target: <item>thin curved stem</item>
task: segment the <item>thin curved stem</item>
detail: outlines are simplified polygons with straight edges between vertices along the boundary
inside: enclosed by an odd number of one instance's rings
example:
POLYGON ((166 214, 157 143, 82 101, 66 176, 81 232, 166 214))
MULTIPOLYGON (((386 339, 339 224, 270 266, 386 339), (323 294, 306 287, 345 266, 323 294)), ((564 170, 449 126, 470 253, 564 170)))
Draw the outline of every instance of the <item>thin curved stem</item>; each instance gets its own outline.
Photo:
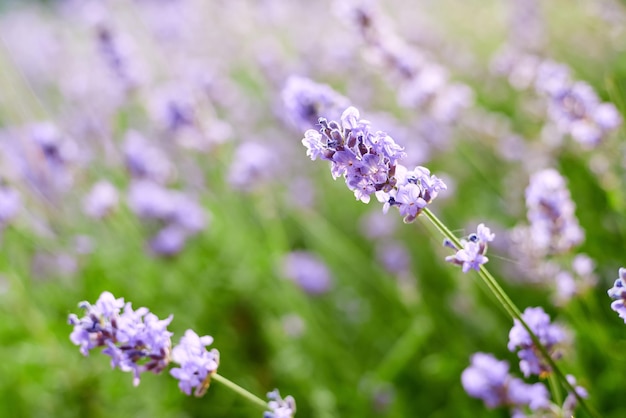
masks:
MULTIPOLYGON (((523 318, 520 311, 484 265, 481 265, 478 274, 500 303, 513 319, 519 321, 529 334, 534 344, 540 352, 542 356, 556 376, 561 382, 568 392, 573 393, 581 406, 590 416, 594 417, 598 416, 577 392, 573 386, 569 382, 564 374, 559 368, 539 339, 532 330, 523 318)), ((441 233, 455 245, 460 248, 462 247, 460 241, 428 208, 424 208, 423 212, 429 220, 441 233)))
POLYGON ((245 389, 226 378, 216 373, 211 376, 212 380, 220 383, 246 399, 264 411, 268 409, 268 403, 245 389))

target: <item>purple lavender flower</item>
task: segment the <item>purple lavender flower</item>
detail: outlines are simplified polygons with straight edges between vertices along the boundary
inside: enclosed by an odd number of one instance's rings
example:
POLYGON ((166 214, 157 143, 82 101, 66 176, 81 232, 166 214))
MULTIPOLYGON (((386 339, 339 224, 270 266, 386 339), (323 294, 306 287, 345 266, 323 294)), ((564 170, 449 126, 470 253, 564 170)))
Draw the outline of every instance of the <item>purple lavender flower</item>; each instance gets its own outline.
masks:
POLYGON ((269 411, 264 412, 263 418, 291 418, 295 415, 296 409, 296 405, 295 400, 292 396, 288 396, 283 399, 280 394, 277 388, 273 391, 268 393, 267 396, 269 400, 268 403, 268 407, 269 411))
POLYGON ((450 241, 446 239, 444 245, 456 250, 456 254, 452 256, 447 256, 445 260, 454 264, 462 266, 462 270, 465 274, 471 269, 480 270, 480 266, 488 262, 489 259, 485 256, 488 246, 488 242, 492 242, 496 235, 491 233, 490 229, 482 223, 478 225, 476 233, 472 234, 466 239, 460 239, 462 247, 458 248, 450 241))
POLYGON ((549 407, 548 392, 544 385, 539 383, 529 385, 509 374, 509 364, 505 361, 498 361, 493 355, 479 352, 472 355, 470 366, 464 370, 461 376, 461 381, 466 393, 475 398, 482 399, 487 407, 492 408, 503 406, 518 408, 528 406, 532 411, 549 407))
POLYGON ((342 110, 349 106, 349 100, 335 91, 328 85, 317 83, 305 77, 293 76, 289 76, 281 93, 282 98, 288 117, 297 128, 302 129, 308 129, 316 126, 320 117, 329 119, 333 119, 340 116, 342 110))
POLYGON ((626 269, 625 268, 620 268, 618 272, 619 276, 614 283, 614 286, 608 290, 608 294, 612 299, 616 299, 611 303, 611 309, 618 313, 619 317, 623 319, 626 322, 626 269))
POLYGON ((213 343, 213 338, 210 336, 199 337, 194 331, 189 329, 181 339, 179 344, 172 349, 172 361, 181 366, 170 370, 170 374, 174 377, 179 380, 179 388, 189 396, 195 387, 194 396, 202 396, 208 388, 210 381, 210 376, 216 372, 219 364, 219 353, 216 349, 208 350, 205 348, 213 343))
MULTIPOLYGON (((524 327, 519 320, 515 319, 514 324, 509 334, 509 341, 507 347, 512 352, 518 350, 518 356, 520 359, 520 369, 526 377, 532 374, 541 375, 549 373, 552 371, 550 367, 543 358, 537 347, 524 327)), ((550 318, 540 306, 535 308, 527 308, 522 315, 522 319, 527 323, 531 330, 537 337, 542 346, 545 348, 552 358, 559 358, 561 354, 557 349, 557 345, 564 341, 566 336, 564 331, 560 326, 550 323, 550 318)))
POLYGON ((4 185, 0 185, 0 229, 6 226, 12 219, 16 217, 22 206, 20 196, 17 191, 4 185))
POLYGON ((117 190, 110 182, 102 180, 96 183, 88 194, 83 201, 83 211, 89 216, 95 218, 103 218, 113 210, 117 205, 119 199, 117 190))
POLYGON ((390 136, 381 131, 373 132, 368 121, 360 119, 360 113, 356 108, 350 107, 342 113, 341 123, 320 118, 319 122, 321 126, 320 132, 313 130, 306 131, 302 143, 307 149, 307 155, 313 160, 319 158, 331 161, 331 172, 334 178, 343 176, 348 187, 358 200, 368 203, 372 194, 376 194, 378 200, 385 203, 383 210, 387 211, 390 206, 397 206, 404 218, 405 222, 412 222, 431 201, 437 196, 438 192, 446 188, 445 184, 435 176, 430 176, 429 170, 419 166, 410 172, 397 161, 405 156, 402 147, 398 146, 390 136))
POLYGON ((68 319, 69 324, 75 326, 70 338, 73 343, 79 346, 82 354, 87 355, 92 348, 103 347, 102 353, 111 357, 111 367, 134 373, 133 383, 136 387, 140 381, 140 373, 149 371, 157 374, 166 368, 169 362, 171 342, 170 338, 172 334, 166 329, 174 316, 160 320, 146 308, 132 309, 131 303, 124 304, 123 298, 116 299, 110 292, 103 292, 94 306, 82 301, 78 306, 86 310, 86 315, 80 319, 72 313, 68 319))
POLYGON ((141 134, 135 131, 129 131, 126 136, 123 146, 126 167, 134 178, 151 180, 157 183, 163 184, 169 180, 173 171, 173 167, 164 151, 153 144, 141 134))
POLYGON ((285 256, 282 262, 283 274, 296 283, 307 293, 316 295, 326 293, 332 285, 332 277, 330 272, 324 263, 315 255, 306 251, 293 251, 285 256))
POLYGON ((581 243, 584 238, 584 233, 575 216, 575 206, 566 185, 565 179, 554 169, 545 169, 531 176, 529 185, 526 190, 526 203, 528 211, 527 215, 530 223, 531 234, 538 248, 548 253, 562 253, 581 243))
POLYGON ((238 146, 230 166, 228 176, 228 181, 230 185, 239 190, 246 191, 254 190, 258 185, 273 178, 280 161, 274 149, 258 142, 245 142, 238 146))
MULTIPOLYGON (((574 416, 574 411, 578 403, 578 400, 574 393, 568 392, 563 404, 562 409, 562 416, 574 416)), ((584 387, 577 385, 577 379, 572 375, 567 375, 566 378, 573 387, 577 394, 582 398, 588 398, 588 392, 584 387)))

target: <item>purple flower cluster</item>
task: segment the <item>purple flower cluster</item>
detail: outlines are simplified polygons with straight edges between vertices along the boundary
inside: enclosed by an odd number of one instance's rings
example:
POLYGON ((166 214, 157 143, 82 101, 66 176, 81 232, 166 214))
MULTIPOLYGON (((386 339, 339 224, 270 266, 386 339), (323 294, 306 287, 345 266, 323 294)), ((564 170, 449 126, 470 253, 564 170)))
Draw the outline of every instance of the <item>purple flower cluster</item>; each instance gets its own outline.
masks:
POLYGON ((387 24, 380 12, 370 5, 362 2, 341 2, 339 9, 342 19, 350 21, 353 27, 358 29, 376 64, 384 66, 385 74, 393 74, 402 81, 398 91, 398 102, 404 107, 424 109, 433 120, 442 124, 450 124, 456 121, 461 111, 471 106, 474 100, 474 92, 467 84, 451 82, 448 70, 443 66, 433 61, 428 52, 420 50, 413 44, 409 45, 395 33, 392 26, 387 24))
POLYGON ((515 87, 521 90, 532 86, 535 92, 546 98, 548 118, 556 127, 560 134, 568 134, 583 146, 587 148, 593 148, 603 141, 608 135, 622 124, 622 118, 613 103, 601 102, 595 90, 587 83, 580 81, 573 81, 568 67, 549 59, 543 59, 537 56, 520 52, 514 49, 507 49, 494 60, 494 70, 498 73, 508 75, 510 83, 515 87))
POLYGON ((80 319, 74 314, 69 315, 68 322, 75 327, 70 336, 71 341, 80 347, 81 353, 86 356, 92 348, 103 347, 102 353, 111 357, 111 366, 120 370, 133 373, 133 385, 138 385, 140 381, 140 373, 149 371, 155 373, 159 373, 169 365, 171 343, 170 338, 172 334, 166 329, 174 316, 161 320, 144 307, 133 311, 131 303, 125 303, 123 298, 116 299, 110 292, 103 292, 94 306, 86 302, 81 302, 78 306, 86 310, 86 315, 80 319))
POLYGON ((371 194, 376 194, 378 200, 385 203, 383 210, 386 212, 391 206, 397 206, 406 223, 413 221, 430 202, 437 196, 438 192, 446 188, 445 184, 435 176, 431 176, 429 170, 420 166, 410 171, 397 162, 405 155, 402 148, 388 135, 381 131, 373 132, 368 121, 360 119, 359 111, 352 106, 343 112, 340 123, 321 118, 319 122, 321 126, 320 132, 311 129, 306 131, 302 142, 312 160, 319 158, 331 161, 331 172, 334 178, 343 176, 349 189, 353 191, 358 200, 368 204, 371 194))
POLYGON ((608 290, 608 295, 614 300, 611 304, 611 309, 618 313, 619 317, 623 319, 626 324, 626 268, 620 268, 618 272, 619 277, 615 281, 613 287, 608 290))
POLYGON ((213 343, 213 338, 210 336, 199 337, 194 331, 189 329, 181 339, 179 345, 175 346, 172 351, 172 360, 181 366, 170 370, 170 374, 174 377, 179 380, 179 386, 182 391, 188 395, 190 395, 193 388, 195 388, 194 396, 202 396, 208 388, 210 376, 217 371, 219 363, 219 352, 215 348, 209 351, 205 348, 213 343))
POLYGON ((292 396, 288 396, 283 399, 280 395, 279 391, 276 389, 273 391, 268 393, 267 396, 269 400, 268 403, 268 407, 269 411, 264 412, 263 418, 291 418, 295 415, 296 409, 296 405, 295 400, 292 396))
POLYGON ((455 255, 447 256, 445 260, 451 263, 462 266, 462 271, 465 273, 472 269, 477 271, 480 270, 480 266, 488 262, 488 258, 485 256, 488 246, 488 242, 492 242, 496 235, 491 233, 490 229, 481 223, 477 228, 477 232, 469 235, 467 239, 461 239, 462 248, 458 248, 454 243, 447 239, 444 241, 444 245, 457 251, 455 255))
POLYGON ((288 117, 295 127, 303 130, 312 128, 317 125, 319 118, 323 117, 327 119, 335 119, 340 116, 341 112, 349 106, 349 100, 335 91, 329 85, 317 83, 307 78, 298 76, 290 76, 287 81, 281 93, 283 103, 288 117))
MULTIPOLYGON (((527 378, 530 374, 539 375, 550 374, 552 370, 545 360, 526 329, 519 320, 515 319, 514 324, 509 333, 509 341, 507 347, 512 352, 518 350, 518 356, 520 359, 520 369, 527 378)), ((564 331, 561 327, 550 322, 550 318, 540 306, 535 308, 528 308, 522 313, 522 318, 537 337, 540 343, 546 350, 552 358, 559 358, 561 354, 557 349, 558 345, 565 340, 566 336, 564 331)))
POLYGON ((171 348, 171 334, 167 328, 173 318, 172 314, 164 320, 160 320, 145 307, 133 310, 130 302, 125 303, 123 298, 116 299, 110 292, 103 292, 94 305, 84 301, 78 305, 87 312, 83 319, 71 313, 68 319, 69 324, 75 326, 70 338, 73 343, 79 346, 82 354, 87 356, 92 348, 103 347, 102 353, 111 356, 111 366, 134 374, 133 384, 137 386, 140 382, 140 374, 144 372, 160 373, 172 362, 180 366, 171 369, 170 374, 179 381, 179 388, 189 396, 194 387, 196 396, 202 396, 208 387, 210 376, 216 372, 219 362, 219 353, 216 349, 206 350, 206 346, 212 344, 213 338, 209 336, 199 337, 193 330, 187 330, 177 346, 171 348))
POLYGON ((550 404, 548 391, 542 383, 527 384, 520 379, 509 375, 509 364, 505 361, 499 361, 493 355, 479 352, 474 354, 471 358, 471 364, 462 372, 461 381, 465 390, 470 396, 483 400, 486 406, 490 408, 505 406, 512 408, 515 412, 524 407, 528 407, 534 411, 541 409, 548 408, 550 404))
POLYGON ((203 208, 193 199, 180 191, 168 189, 154 182, 147 180, 140 180, 132 182, 128 194, 128 203, 132 211, 138 216, 147 220, 155 220, 162 223, 162 227, 150 242, 150 247, 158 254, 168 256, 177 254, 183 247, 187 238, 203 230, 207 223, 207 216, 203 208))
POLYGON ((530 223, 530 233, 537 248, 547 253, 563 253, 584 241, 584 233, 575 216, 575 206, 572 200, 564 178, 555 169, 545 169, 532 175, 526 193, 527 216, 530 223))

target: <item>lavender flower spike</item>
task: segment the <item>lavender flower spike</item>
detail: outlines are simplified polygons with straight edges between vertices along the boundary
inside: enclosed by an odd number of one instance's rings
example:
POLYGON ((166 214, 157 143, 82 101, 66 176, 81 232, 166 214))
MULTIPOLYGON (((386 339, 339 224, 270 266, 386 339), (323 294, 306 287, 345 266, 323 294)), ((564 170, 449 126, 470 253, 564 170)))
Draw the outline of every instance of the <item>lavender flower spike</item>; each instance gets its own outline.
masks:
POLYGON ((397 162, 406 155, 401 147, 386 133, 372 130, 368 121, 360 119, 360 113, 355 107, 349 107, 343 112, 340 122, 319 118, 320 132, 311 129, 306 131, 302 143, 307 149, 307 155, 313 160, 320 158, 331 162, 331 172, 334 178, 344 177, 346 184, 358 200, 368 204, 372 194, 376 194, 377 199, 384 203, 383 211, 387 211, 392 206, 397 206, 405 222, 412 222, 437 195, 439 191, 447 189, 445 185, 439 178, 430 175, 430 171, 424 167, 417 167, 411 171, 397 162))
POLYGON ((157 374, 166 368, 169 363, 169 359, 171 343, 170 338, 172 334, 166 329, 173 317, 160 320, 146 308, 132 309, 131 303, 124 304, 123 298, 116 299, 110 292, 103 292, 94 306, 86 302, 82 302, 78 305, 87 311, 85 317, 79 319, 76 315, 71 314, 68 319, 69 324, 73 325, 74 329, 70 336, 71 341, 79 346, 82 354, 87 355, 92 348, 103 347, 102 353, 110 356, 112 367, 125 371, 132 372, 134 376, 133 383, 136 387, 140 380, 140 374, 147 371, 157 374))
POLYGON ((607 293, 611 298, 615 299, 611 304, 611 309, 617 312, 620 318, 624 319, 626 324, 626 268, 619 268, 619 276, 616 280, 613 287, 609 289, 607 293))
POLYGON ((195 388, 194 395, 199 397, 205 393, 209 386, 210 380, 210 376, 216 372, 219 364, 219 353, 215 348, 209 351, 205 348, 213 343, 213 338, 210 336, 199 337, 194 331, 189 329, 181 339, 179 344, 172 349, 172 358, 173 362, 177 363, 181 366, 170 370, 170 374, 174 377, 179 380, 179 386, 182 391, 188 395, 190 395, 193 388, 195 388))
POLYGON ((461 381, 466 393, 475 398, 482 399, 487 407, 491 408, 506 406, 516 409, 527 406, 532 410, 542 409, 549 407, 548 392, 544 385, 540 383, 532 384, 526 384, 521 379, 515 378, 509 374, 509 364, 505 361, 499 361, 493 355, 479 352, 474 354, 471 358, 471 365, 464 370, 461 376, 461 381))
POLYGON ((267 396, 269 400, 268 405, 269 411, 264 412, 263 418, 291 418, 295 415, 296 409, 296 405, 295 400, 292 396, 288 396, 283 399, 280 395, 278 388, 273 391, 268 393, 267 396))
POLYGON ((456 254, 451 256, 446 257, 445 261, 462 266, 463 273, 467 273, 471 269, 478 271, 482 265, 488 262, 488 258, 485 256, 489 242, 493 241, 495 234, 491 233, 490 229, 482 223, 477 226, 477 232, 469 235, 467 239, 461 239, 462 248, 458 248, 449 240, 444 240, 444 245, 456 250, 456 254))
MULTIPOLYGON (((520 359, 520 369, 527 378, 530 374, 543 375, 550 373, 552 371, 550 367, 543 358, 537 347, 532 340, 528 332, 518 319, 514 319, 514 326, 510 329, 508 347, 509 351, 519 350, 517 355, 520 359)), ((540 306, 535 308, 526 308, 521 317, 528 325, 552 358, 560 358, 560 353, 557 349, 557 345, 565 340, 566 335, 564 331, 560 326, 550 323, 550 318, 540 306)))

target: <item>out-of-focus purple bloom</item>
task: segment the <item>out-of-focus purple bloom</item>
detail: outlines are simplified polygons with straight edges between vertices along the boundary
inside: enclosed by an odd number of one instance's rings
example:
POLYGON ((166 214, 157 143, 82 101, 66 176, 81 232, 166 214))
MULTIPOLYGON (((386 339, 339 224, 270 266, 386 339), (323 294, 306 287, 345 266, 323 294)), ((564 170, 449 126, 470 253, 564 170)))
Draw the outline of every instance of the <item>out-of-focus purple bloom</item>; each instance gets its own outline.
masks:
POLYGON ((374 211, 364 216, 360 222, 361 230, 365 236, 373 240, 390 237, 394 234, 396 227, 396 222, 395 218, 389 217, 378 211, 374 211))
POLYGON ((21 198, 17 191, 7 186, 0 185, 0 229, 6 226, 12 219, 16 217, 22 206, 21 198))
POLYGON ((462 271, 465 273, 472 269, 477 271, 480 270, 480 266, 488 262, 489 259, 485 256, 488 246, 488 242, 492 242, 496 235, 491 233, 490 229, 482 223, 478 225, 476 233, 469 235, 467 239, 460 239, 461 248, 457 248, 452 242, 446 239, 444 245, 456 250, 456 254, 452 256, 447 256, 445 261, 462 266, 462 271))
POLYGON ((170 374, 174 377, 179 380, 179 388, 188 395, 192 395, 190 394, 195 387, 194 396, 201 396, 205 393, 209 386, 210 381, 210 376, 216 372, 219 364, 219 352, 215 349, 208 350, 205 348, 213 343, 213 338, 210 336, 199 337, 194 331, 189 329, 181 339, 179 344, 172 349, 172 361, 180 366, 170 370, 170 374))
POLYGON ((624 319, 626 324, 626 268, 620 268, 618 272, 619 277, 614 283, 613 287, 608 290, 608 294, 612 299, 616 299, 611 303, 611 309, 618 313, 620 318, 624 319))
POLYGON ((120 36, 108 25, 100 21, 95 27, 97 48, 100 55, 106 66, 113 76, 120 84, 124 91, 128 93, 137 87, 140 79, 138 71, 131 58, 133 54, 133 49, 130 42, 127 38, 120 36))
POLYGON ((122 298, 117 299, 109 292, 103 292, 95 304, 91 305, 87 302, 81 302, 78 306, 86 310, 86 315, 80 319, 72 313, 68 319, 69 324, 75 326, 70 338, 73 343, 79 346, 82 354, 87 355, 92 348, 103 347, 102 353, 111 356, 111 366, 133 373, 133 385, 139 385, 140 373, 148 371, 158 374, 168 366, 171 346, 171 333, 166 329, 173 317, 160 320, 146 308, 133 309, 130 303, 125 304, 122 298))
POLYGON ((134 178, 151 180, 158 183, 165 183, 171 178, 173 171, 173 167, 164 151, 154 145, 138 132, 134 131, 129 131, 126 135, 123 147, 124 156, 127 168, 134 178))
POLYGON ((597 276, 594 274, 595 264, 591 258, 584 254, 577 254, 572 262, 571 271, 563 269, 556 273, 555 277, 556 291, 555 300, 557 304, 562 304, 570 300, 575 296, 585 292, 585 290, 592 288, 597 282, 597 276))
POLYGON ((281 94, 284 106, 288 117, 296 127, 303 130, 312 128, 317 125, 319 118, 323 117, 327 119, 335 119, 339 117, 344 109, 349 106, 349 100, 335 91, 328 85, 317 83, 305 77, 293 76, 289 76, 281 94))
POLYGON ((479 352, 472 355, 470 366, 464 370, 461 376, 461 381, 466 393, 475 398, 482 399, 487 407, 492 408, 503 406, 518 408, 526 406, 533 410, 549 407, 549 393, 543 384, 539 383, 529 385, 509 374, 509 364, 505 361, 499 361, 493 355, 479 352))
MULTIPOLYGON (((509 334, 509 341, 507 347, 512 352, 518 350, 518 356, 520 359, 520 369, 527 378, 530 374, 540 375, 552 372, 550 367, 543 358, 537 347, 534 343, 530 335, 519 320, 515 319, 514 324, 509 334)), ((527 308, 522 315, 522 319, 526 322, 541 344, 553 358, 557 358, 561 355, 557 348, 558 344, 564 341, 566 336, 564 331, 561 327, 550 322, 550 318, 540 306, 535 308, 527 308)))
POLYGON ((307 293, 316 295, 326 293, 332 285, 332 276, 326 265, 315 255, 306 251, 293 251, 285 256, 282 262, 283 274, 296 283, 307 293))
MULTIPOLYGON (((568 392, 567 396, 564 401, 562 408, 562 416, 574 416, 574 411, 578 404, 578 400, 574 393, 568 392)), ((588 397, 588 391, 584 387, 577 385, 576 378, 572 375, 567 375, 566 378, 569 383, 574 387, 574 389, 579 396, 584 399, 588 397)))
POLYGON ((163 226, 159 233, 150 241, 150 247, 156 254, 166 256, 173 256, 181 251, 188 237, 198 233, 204 229, 208 222, 208 216, 203 208, 192 198, 177 190, 171 190, 153 182, 145 180, 140 180, 132 182, 128 194, 128 205, 135 214, 143 219, 159 221, 163 226))
POLYGON ((287 396, 283 399, 280 395, 278 388, 273 391, 268 393, 267 396, 269 400, 268 403, 268 407, 269 411, 264 412, 263 418, 291 418, 295 415, 296 409, 296 405, 295 400, 291 395, 287 396))
POLYGON ((529 185, 526 190, 526 203, 528 210, 527 216, 530 222, 531 234, 537 247, 549 253, 562 253, 581 243, 584 239, 584 233, 575 216, 575 206, 572 200, 564 178, 555 169, 545 169, 531 176, 529 185))
POLYGON ((411 258, 408 249, 404 245, 399 242, 391 241, 386 242, 380 242, 376 247, 376 252, 378 260, 380 261, 386 270, 393 274, 402 274, 410 271, 411 258))
POLYGON ((257 142, 245 142, 237 148, 229 169, 228 178, 229 184, 239 190, 248 191, 252 190, 259 185, 273 178, 280 160, 274 150, 267 146, 257 142))
POLYGON ((182 228, 176 225, 169 225, 162 228, 149 242, 150 249, 156 254, 161 256, 170 257, 180 253, 184 247, 188 236, 188 233, 182 228))
POLYGON ((83 211, 89 216, 96 218, 102 218, 111 212, 118 204, 119 198, 117 189, 109 182, 104 180, 96 183, 85 197, 83 201, 83 211))

